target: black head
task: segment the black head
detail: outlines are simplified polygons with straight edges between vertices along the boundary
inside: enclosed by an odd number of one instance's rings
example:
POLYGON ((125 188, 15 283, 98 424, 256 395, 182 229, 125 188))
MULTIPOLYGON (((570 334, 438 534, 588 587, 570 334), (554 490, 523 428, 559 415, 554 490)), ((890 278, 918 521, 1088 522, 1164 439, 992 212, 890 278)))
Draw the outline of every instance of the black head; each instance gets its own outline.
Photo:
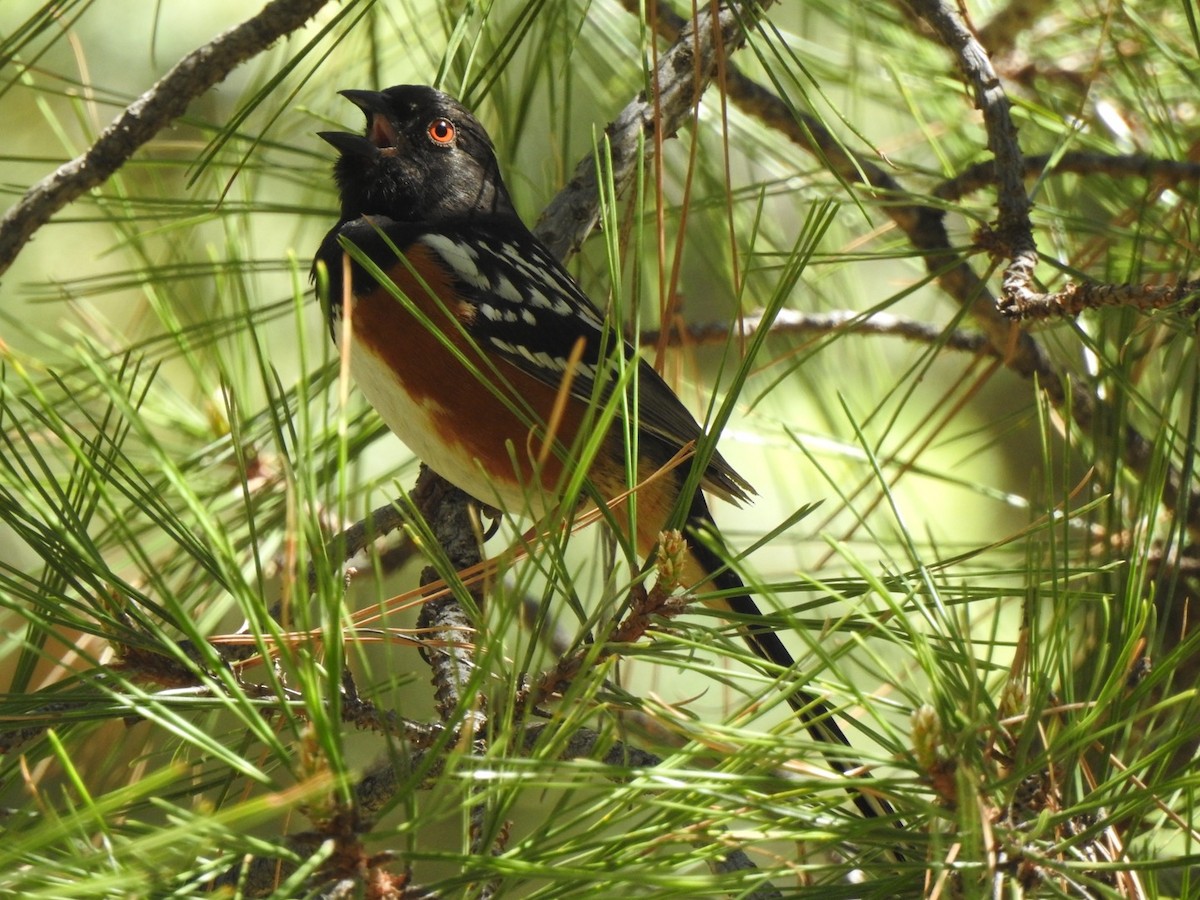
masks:
POLYGON ((343 221, 365 215, 380 215, 399 221, 422 221, 498 213, 516 216, 509 196, 499 173, 494 148, 483 127, 460 103, 442 92, 425 86, 399 85, 383 91, 349 90, 339 92, 362 110, 368 119, 364 135, 325 131, 319 135, 341 152, 333 172, 341 194, 343 221))

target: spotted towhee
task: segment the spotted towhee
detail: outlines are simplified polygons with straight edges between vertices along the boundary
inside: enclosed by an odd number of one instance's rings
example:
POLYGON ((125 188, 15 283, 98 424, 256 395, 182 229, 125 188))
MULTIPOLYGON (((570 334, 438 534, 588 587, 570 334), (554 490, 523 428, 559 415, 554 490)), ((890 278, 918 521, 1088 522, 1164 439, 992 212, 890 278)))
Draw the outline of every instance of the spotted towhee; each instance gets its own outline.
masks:
MULTIPOLYGON (((518 217, 500 174, 492 142, 479 122, 457 100, 426 86, 396 86, 384 91, 348 90, 341 93, 367 115, 365 135, 326 131, 320 135, 340 152, 334 171, 341 198, 341 218, 322 243, 314 266, 327 277, 331 332, 340 343, 350 317, 350 364, 355 381, 392 431, 435 471, 482 502, 537 518, 556 506, 579 458, 587 459, 591 496, 610 501, 637 485, 635 541, 640 553, 650 554, 678 502, 694 458, 672 467, 670 463, 703 437, 702 429, 664 380, 606 325, 579 285, 518 217), (596 414, 618 385, 617 370, 636 367, 636 429, 596 414), (636 447, 636 466, 626 458, 636 447)), ((715 590, 725 595, 709 603, 739 615, 744 637, 757 655, 787 670, 794 662, 776 633, 752 620, 762 615, 736 574, 710 549, 716 532, 703 494, 696 489, 686 502, 688 531, 704 530, 708 541, 689 539, 683 583, 701 592, 715 590)), ((850 746, 825 706, 799 686, 787 697, 817 741, 850 746)), ((699 480, 704 489, 731 501, 747 501, 752 488, 718 453, 710 453, 699 480)), ((891 808, 870 794, 857 793, 854 800, 867 815, 887 814, 891 808)), ((842 752, 830 750, 828 760, 842 772, 855 766, 842 752)), ((619 509, 613 521, 630 521, 619 509)))

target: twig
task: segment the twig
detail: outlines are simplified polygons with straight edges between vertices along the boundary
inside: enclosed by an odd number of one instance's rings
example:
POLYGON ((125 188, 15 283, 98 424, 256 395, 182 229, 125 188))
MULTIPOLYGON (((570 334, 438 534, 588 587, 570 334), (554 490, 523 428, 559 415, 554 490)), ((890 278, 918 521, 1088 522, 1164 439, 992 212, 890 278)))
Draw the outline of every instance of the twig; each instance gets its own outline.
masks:
MULTIPOLYGON (((475 629, 471 618, 454 593, 448 591, 444 596, 425 602, 416 623, 420 629, 432 631, 438 635, 437 642, 427 640, 421 649, 422 656, 431 667, 437 708, 443 723, 450 723, 464 701, 463 691, 472 680, 475 629)), ((478 565, 483 559, 478 517, 472 514, 473 501, 467 494, 450 484, 423 464, 412 494, 414 504, 428 525, 452 568, 459 571, 478 565)), ((459 744, 482 752, 487 722, 487 714, 482 693, 473 698, 459 728, 459 744)), ((471 853, 478 854, 490 853, 494 848, 484 846, 486 805, 482 799, 473 803, 470 810, 471 853)), ((440 573, 431 566, 422 571, 421 586, 442 582, 440 573)), ((483 603, 483 584, 477 581, 469 588, 477 610, 483 603)), ((482 798, 485 789, 479 785, 471 790, 482 798)))
POLYGON ((443 731, 439 724, 425 724, 402 718, 393 710, 381 710, 373 702, 364 699, 359 695, 348 668, 343 674, 343 687, 340 707, 342 721, 358 728, 392 736, 407 742, 411 748, 426 748, 439 738, 443 731))
POLYGON ((1085 310, 1109 306, 1127 306, 1142 310, 1159 309, 1173 305, 1200 291, 1200 281, 1185 281, 1172 285, 1153 285, 1068 282, 1061 290, 1024 297, 1019 305, 1005 310, 1010 316, 1024 320, 1035 320, 1056 317, 1074 317, 1085 310))
MULTIPOLYGON (((432 668, 436 702, 443 721, 448 721, 461 702, 461 689, 470 682, 473 665, 474 628, 472 621, 452 592, 425 603, 418 618, 418 628, 438 633, 437 643, 427 642, 420 652, 432 668)), ((413 503, 430 528, 437 543, 443 550, 451 567, 460 571, 476 565, 482 561, 478 530, 470 511, 472 501, 469 496, 443 479, 423 464, 412 494, 413 503)), ((440 582, 441 576, 435 568, 427 567, 421 574, 421 586, 440 582)), ((482 605, 482 587, 478 583, 471 588, 475 603, 482 605)))
MULTIPOLYGON (((331 841, 333 848, 321 869, 314 875, 315 893, 305 895, 324 898, 402 897, 406 900, 435 900, 442 895, 411 882, 408 874, 393 875, 388 864, 394 858, 389 853, 367 856, 359 835, 367 832, 369 823, 354 821, 346 834, 331 834, 327 828, 318 828, 287 835, 283 841, 287 851, 303 859, 328 850, 331 841)), ((289 876, 297 869, 297 864, 286 858, 271 856, 253 856, 228 869, 205 885, 207 891, 216 893, 225 888, 239 896, 255 897, 276 895, 280 880, 289 876)))
MULTIPOLYGON (((402 527, 404 521, 399 502, 393 502, 379 507, 372 511, 362 520, 347 528, 326 542, 324 547, 326 559, 338 559, 340 565, 344 565, 364 550, 374 540, 402 527)), ((223 660, 228 663, 244 661, 259 651, 253 644, 224 644, 218 646, 218 652, 223 660)), ((393 548, 389 553, 391 565, 399 565, 401 561, 411 558, 414 547, 411 540, 406 537, 399 547, 393 548)), ((287 626, 287 602, 281 598, 270 606, 267 613, 274 621, 287 626)), ((317 587, 317 571, 315 562, 310 562, 307 573, 307 597, 315 592, 317 587)), ((251 622, 246 622, 239 630, 238 635, 248 634, 251 629, 251 622)), ((341 569, 348 581, 352 576, 353 570, 341 569)))
MULTIPOLYGON (((1200 163, 1156 158, 1141 154, 1117 155, 1080 151, 1070 151, 1057 158, 1048 174, 1056 175, 1068 173, 1086 175, 1100 174, 1115 177, 1140 177, 1159 185, 1173 186, 1183 182, 1200 180, 1200 163)), ((981 189, 994 185, 996 176, 994 163, 984 162, 971 165, 953 178, 945 180, 932 191, 932 195, 940 200, 953 201, 981 189)), ((1047 153, 1022 158, 1022 175, 1026 178, 1037 176, 1046 171, 1053 157, 1047 153)))
MULTIPOLYGON (((1004 360, 1008 367, 1027 379, 1036 378, 1042 388, 1059 404, 1065 399, 1064 377, 1034 338, 1014 328, 1013 324, 999 313, 995 299, 985 283, 951 246, 942 209, 910 202, 882 203, 880 208, 906 235, 912 245, 922 252, 926 268, 942 289, 970 311, 983 331, 995 355, 1004 360)), ((892 175, 869 158, 851 151, 814 116, 796 112, 771 91, 744 74, 733 63, 727 63, 725 85, 728 96, 747 114, 752 115, 825 163, 832 172, 849 184, 861 184, 873 198, 908 198, 912 194, 892 175)), ((671 40, 682 25, 682 20, 663 4, 657 5, 654 18, 662 34, 671 40)), ((1078 388, 1073 396, 1073 408, 1091 410, 1091 398, 1078 388)))
POLYGON ((58 211, 92 188, 100 185, 130 159, 136 150, 185 112, 189 103, 228 75, 237 66, 266 49, 279 38, 299 28, 317 13, 328 0, 272 0, 256 15, 188 54, 108 126, 85 153, 62 166, 28 190, 0 221, 0 274, 6 271, 32 235, 58 211))
MULTIPOLYGON (((939 344, 953 350, 970 353, 996 352, 983 334, 955 329, 949 331, 929 323, 878 312, 867 316, 852 310, 831 311, 824 313, 808 313, 791 309, 782 309, 771 320, 768 331, 772 335, 828 334, 835 332, 895 336, 926 344, 939 344)), ((679 323, 669 329, 666 338, 666 346, 682 346, 724 343, 731 333, 750 338, 762 325, 762 314, 751 313, 734 322, 719 321, 693 324, 679 323)), ((657 345, 663 337, 660 330, 644 329, 638 335, 643 346, 657 345)))
MULTIPOLYGON (((1068 284, 1059 291, 1046 293, 1027 291, 1003 309, 1005 315, 1014 319, 1032 320, 1074 316, 1086 309, 1108 306, 1132 306, 1139 309, 1156 309, 1171 305, 1197 291, 1197 281, 1185 281, 1172 285, 1141 285, 1100 283, 1068 284)), ((1200 163, 1159 159, 1140 154, 1116 155, 1085 152, 1071 152, 1054 161, 1053 174, 1069 173, 1087 175, 1101 174, 1116 177, 1140 177, 1162 186, 1174 186, 1180 182, 1200 180, 1200 163)), ((932 194, 940 199, 953 200, 995 182, 995 167, 987 163, 975 165, 938 186, 932 194)), ((1052 158, 1048 154, 1023 159, 1023 175, 1029 177, 1044 173, 1052 158)), ((981 236, 981 241, 989 241, 995 236, 985 231, 981 236)))
MULTIPOLYGON (((325 543, 325 554, 327 559, 337 558, 344 564, 366 549, 371 542, 402 527, 404 523, 404 517, 400 510, 400 501, 383 505, 371 511, 364 519, 345 529, 325 543)), ((406 536, 401 547, 393 552, 401 552, 404 559, 410 558, 414 548, 411 540, 406 536)), ((310 563, 308 574, 308 591, 315 592, 317 575, 315 565, 310 563)))
POLYGON ((1031 287, 1038 258, 1029 213, 1031 204, 1024 188, 1024 165, 1015 126, 1010 115, 1010 103, 986 52, 973 35, 956 8, 940 0, 907 0, 912 9, 931 26, 946 47, 954 53, 960 69, 970 85, 975 98, 975 105, 982 112, 987 136, 987 146, 993 153, 997 198, 996 251, 1010 260, 1002 276, 1000 304, 1002 310, 1010 306, 1020 306, 1037 293, 1031 287))
POLYGON ((667 531, 660 536, 659 551, 656 560, 657 576, 655 585, 649 591, 640 583, 632 586, 628 614, 616 626, 601 646, 589 645, 561 659, 554 668, 544 673, 519 694, 515 707, 520 708, 534 708, 545 698, 558 692, 586 667, 594 667, 600 662, 617 654, 621 645, 638 642, 651 627, 655 617, 671 618, 687 611, 690 599, 687 594, 677 595, 673 593, 679 585, 686 546, 680 531, 667 531))

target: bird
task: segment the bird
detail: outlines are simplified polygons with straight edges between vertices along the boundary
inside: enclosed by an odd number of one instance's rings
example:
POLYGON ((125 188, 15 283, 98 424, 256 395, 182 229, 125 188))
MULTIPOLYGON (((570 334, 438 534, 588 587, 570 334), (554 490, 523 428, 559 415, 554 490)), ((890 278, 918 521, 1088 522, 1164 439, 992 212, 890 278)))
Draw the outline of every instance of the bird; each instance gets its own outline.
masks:
MULTIPOLYGON (((581 446, 591 441, 587 473, 590 489, 600 501, 621 497, 636 483, 636 526, 618 514, 610 520, 637 533, 630 535, 641 556, 650 556, 677 503, 686 507, 686 548, 681 583, 736 617, 742 635, 755 654, 787 673, 795 662, 733 569, 722 558, 723 547, 703 491, 738 504, 750 501, 754 489, 718 452, 677 461, 706 437, 703 429, 669 385, 610 327, 580 285, 519 217, 501 174, 493 141, 476 117, 455 98, 430 86, 398 85, 381 91, 353 89, 339 92, 367 117, 363 132, 324 131, 317 134, 339 153, 332 171, 340 198, 340 216, 321 244, 313 265, 334 341, 348 340, 352 379, 393 433, 436 473, 484 504, 539 517, 556 508, 581 446), (632 427, 619 416, 606 425, 597 421, 596 408, 612 396, 620 363, 636 369, 637 415, 632 427), (681 499, 692 466, 703 466, 692 496, 681 499)), ((840 773, 858 769, 846 736, 826 705, 802 685, 792 685, 786 697, 814 739, 828 746, 824 756, 840 773)), ((850 790, 855 803, 865 816, 891 816, 892 808, 874 790, 850 790)))

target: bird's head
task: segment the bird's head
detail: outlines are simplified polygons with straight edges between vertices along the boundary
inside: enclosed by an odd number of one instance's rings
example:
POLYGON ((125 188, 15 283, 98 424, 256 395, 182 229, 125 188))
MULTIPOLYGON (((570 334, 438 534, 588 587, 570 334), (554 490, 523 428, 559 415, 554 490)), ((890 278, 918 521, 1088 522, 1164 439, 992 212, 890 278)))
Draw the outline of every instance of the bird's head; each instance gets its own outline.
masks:
POLYGON ((382 216, 398 221, 425 221, 468 217, 478 214, 516 214, 499 171, 494 148, 484 128, 466 108, 445 93, 426 86, 400 85, 382 91, 350 90, 339 92, 362 110, 366 117, 365 133, 322 132, 318 135, 341 152, 333 171, 341 196, 343 221, 366 215, 382 216))

